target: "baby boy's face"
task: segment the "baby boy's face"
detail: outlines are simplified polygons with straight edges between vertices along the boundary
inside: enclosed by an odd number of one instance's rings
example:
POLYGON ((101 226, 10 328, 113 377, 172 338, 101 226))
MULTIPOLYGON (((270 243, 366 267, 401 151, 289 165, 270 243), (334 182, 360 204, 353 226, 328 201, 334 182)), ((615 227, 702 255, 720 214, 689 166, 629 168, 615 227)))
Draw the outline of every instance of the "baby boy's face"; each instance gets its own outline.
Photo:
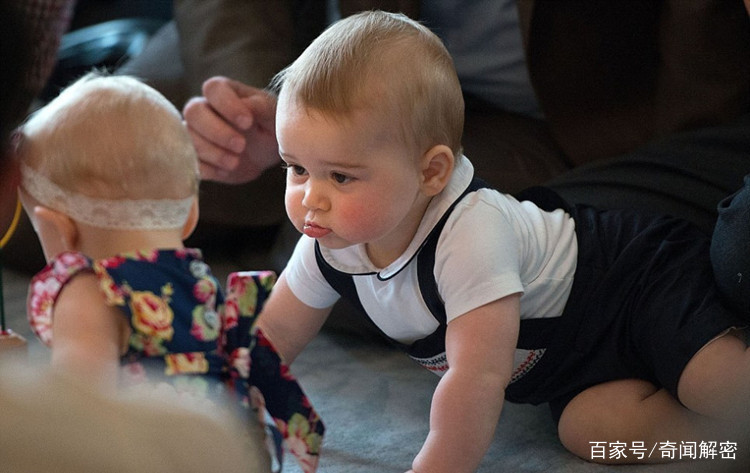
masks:
POLYGON ((410 149, 364 112, 356 112, 350 117, 333 117, 303 106, 295 100, 282 93, 278 103, 276 132, 281 157, 288 167, 285 203, 289 218, 299 231, 319 241, 321 245, 335 249, 357 244, 366 244, 368 253, 375 264, 384 265, 399 255, 411 239, 419 223, 424 197, 420 190, 421 175, 419 157, 410 149))

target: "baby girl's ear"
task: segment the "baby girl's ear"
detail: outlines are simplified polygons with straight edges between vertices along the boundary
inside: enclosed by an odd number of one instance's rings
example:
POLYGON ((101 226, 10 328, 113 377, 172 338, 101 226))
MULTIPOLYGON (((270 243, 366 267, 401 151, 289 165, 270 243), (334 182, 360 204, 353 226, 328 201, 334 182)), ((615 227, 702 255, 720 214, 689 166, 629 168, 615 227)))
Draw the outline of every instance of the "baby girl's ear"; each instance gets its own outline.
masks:
POLYGON ((40 240, 45 256, 48 261, 57 255, 65 251, 75 250, 79 238, 78 229, 74 221, 69 217, 62 213, 44 206, 37 205, 33 208, 34 218, 34 227, 40 240))
POLYGON ((198 222, 199 216, 199 209, 198 200, 196 196, 193 200, 189 213, 188 217, 183 227, 182 236, 182 240, 186 240, 190 236, 194 230, 198 222))

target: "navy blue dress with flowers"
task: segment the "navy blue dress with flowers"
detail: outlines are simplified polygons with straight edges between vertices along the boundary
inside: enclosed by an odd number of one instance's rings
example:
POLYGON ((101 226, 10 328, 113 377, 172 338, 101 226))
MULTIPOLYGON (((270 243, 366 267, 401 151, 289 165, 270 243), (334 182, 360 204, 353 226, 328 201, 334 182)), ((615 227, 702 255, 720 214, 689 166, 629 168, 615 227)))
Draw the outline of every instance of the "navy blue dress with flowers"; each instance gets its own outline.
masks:
POLYGON ((59 255, 32 279, 27 305, 31 328, 46 345, 52 344, 52 316, 55 302, 65 284, 81 271, 93 272, 97 276, 104 302, 121 310, 131 328, 127 353, 122 357, 123 383, 127 385, 151 381, 169 381, 176 389, 200 396, 225 395, 226 387, 242 406, 267 413, 274 423, 276 437, 296 456, 305 473, 315 471, 324 428, 322 422, 270 343, 255 325, 256 318, 275 281, 275 274, 270 271, 232 273, 227 280, 227 298, 197 249, 178 249, 127 253, 95 262, 80 253, 69 252, 59 255))

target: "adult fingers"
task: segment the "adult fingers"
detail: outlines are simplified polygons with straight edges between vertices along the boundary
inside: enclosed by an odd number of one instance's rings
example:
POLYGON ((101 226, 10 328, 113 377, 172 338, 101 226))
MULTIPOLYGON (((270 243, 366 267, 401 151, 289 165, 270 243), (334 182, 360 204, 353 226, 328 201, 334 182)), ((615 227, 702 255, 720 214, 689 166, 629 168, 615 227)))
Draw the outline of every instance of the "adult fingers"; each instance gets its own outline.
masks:
POLYGON ((252 111, 254 124, 260 128, 271 132, 275 134, 276 100, 275 96, 264 91, 260 91, 251 95, 244 99, 244 105, 252 111))
POLYGON ((240 161, 240 156, 214 144, 198 135, 191 133, 191 137, 199 159, 201 175, 202 179, 219 181, 224 182, 225 175, 237 169, 240 161))
POLYGON ((241 99, 247 97, 263 92, 258 89, 246 85, 240 82, 220 76, 209 78, 204 82, 202 88, 203 95, 214 110, 229 123, 239 130, 248 130, 253 124, 254 118, 252 112, 241 99))
POLYGON ((200 154, 201 147, 210 149, 214 147, 222 148, 230 153, 240 154, 245 146, 245 140, 243 134, 228 123, 214 110, 204 97, 196 97, 188 101, 183 110, 184 120, 200 154))

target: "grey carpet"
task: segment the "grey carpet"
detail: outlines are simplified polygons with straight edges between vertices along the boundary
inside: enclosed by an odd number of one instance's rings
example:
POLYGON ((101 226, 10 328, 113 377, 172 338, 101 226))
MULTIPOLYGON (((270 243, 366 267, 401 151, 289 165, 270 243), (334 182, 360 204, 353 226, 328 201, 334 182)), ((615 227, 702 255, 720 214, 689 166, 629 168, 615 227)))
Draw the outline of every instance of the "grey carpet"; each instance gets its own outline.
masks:
MULTIPOLYGON (((327 330, 314 340, 293 364, 293 369, 328 427, 320 465, 322 473, 402 473, 408 469, 428 431, 428 415, 431 395, 438 378, 417 365, 400 352, 381 343, 331 330, 327 330)), ((583 461, 568 453, 560 444, 546 406, 529 406, 506 403, 494 440, 479 470, 483 473, 510 472, 519 473, 544 472, 617 473, 749 472, 750 445, 740 445, 736 460, 709 460, 701 462, 657 465, 602 466, 583 461)), ((45 364, 49 351, 31 336, 23 313, 28 277, 7 270, 3 273, 5 301, 9 327, 28 338, 27 359, 45 364)), ((285 472, 300 472, 290 455, 285 461, 285 472)), ((214 269, 220 278, 232 267, 214 269)))

